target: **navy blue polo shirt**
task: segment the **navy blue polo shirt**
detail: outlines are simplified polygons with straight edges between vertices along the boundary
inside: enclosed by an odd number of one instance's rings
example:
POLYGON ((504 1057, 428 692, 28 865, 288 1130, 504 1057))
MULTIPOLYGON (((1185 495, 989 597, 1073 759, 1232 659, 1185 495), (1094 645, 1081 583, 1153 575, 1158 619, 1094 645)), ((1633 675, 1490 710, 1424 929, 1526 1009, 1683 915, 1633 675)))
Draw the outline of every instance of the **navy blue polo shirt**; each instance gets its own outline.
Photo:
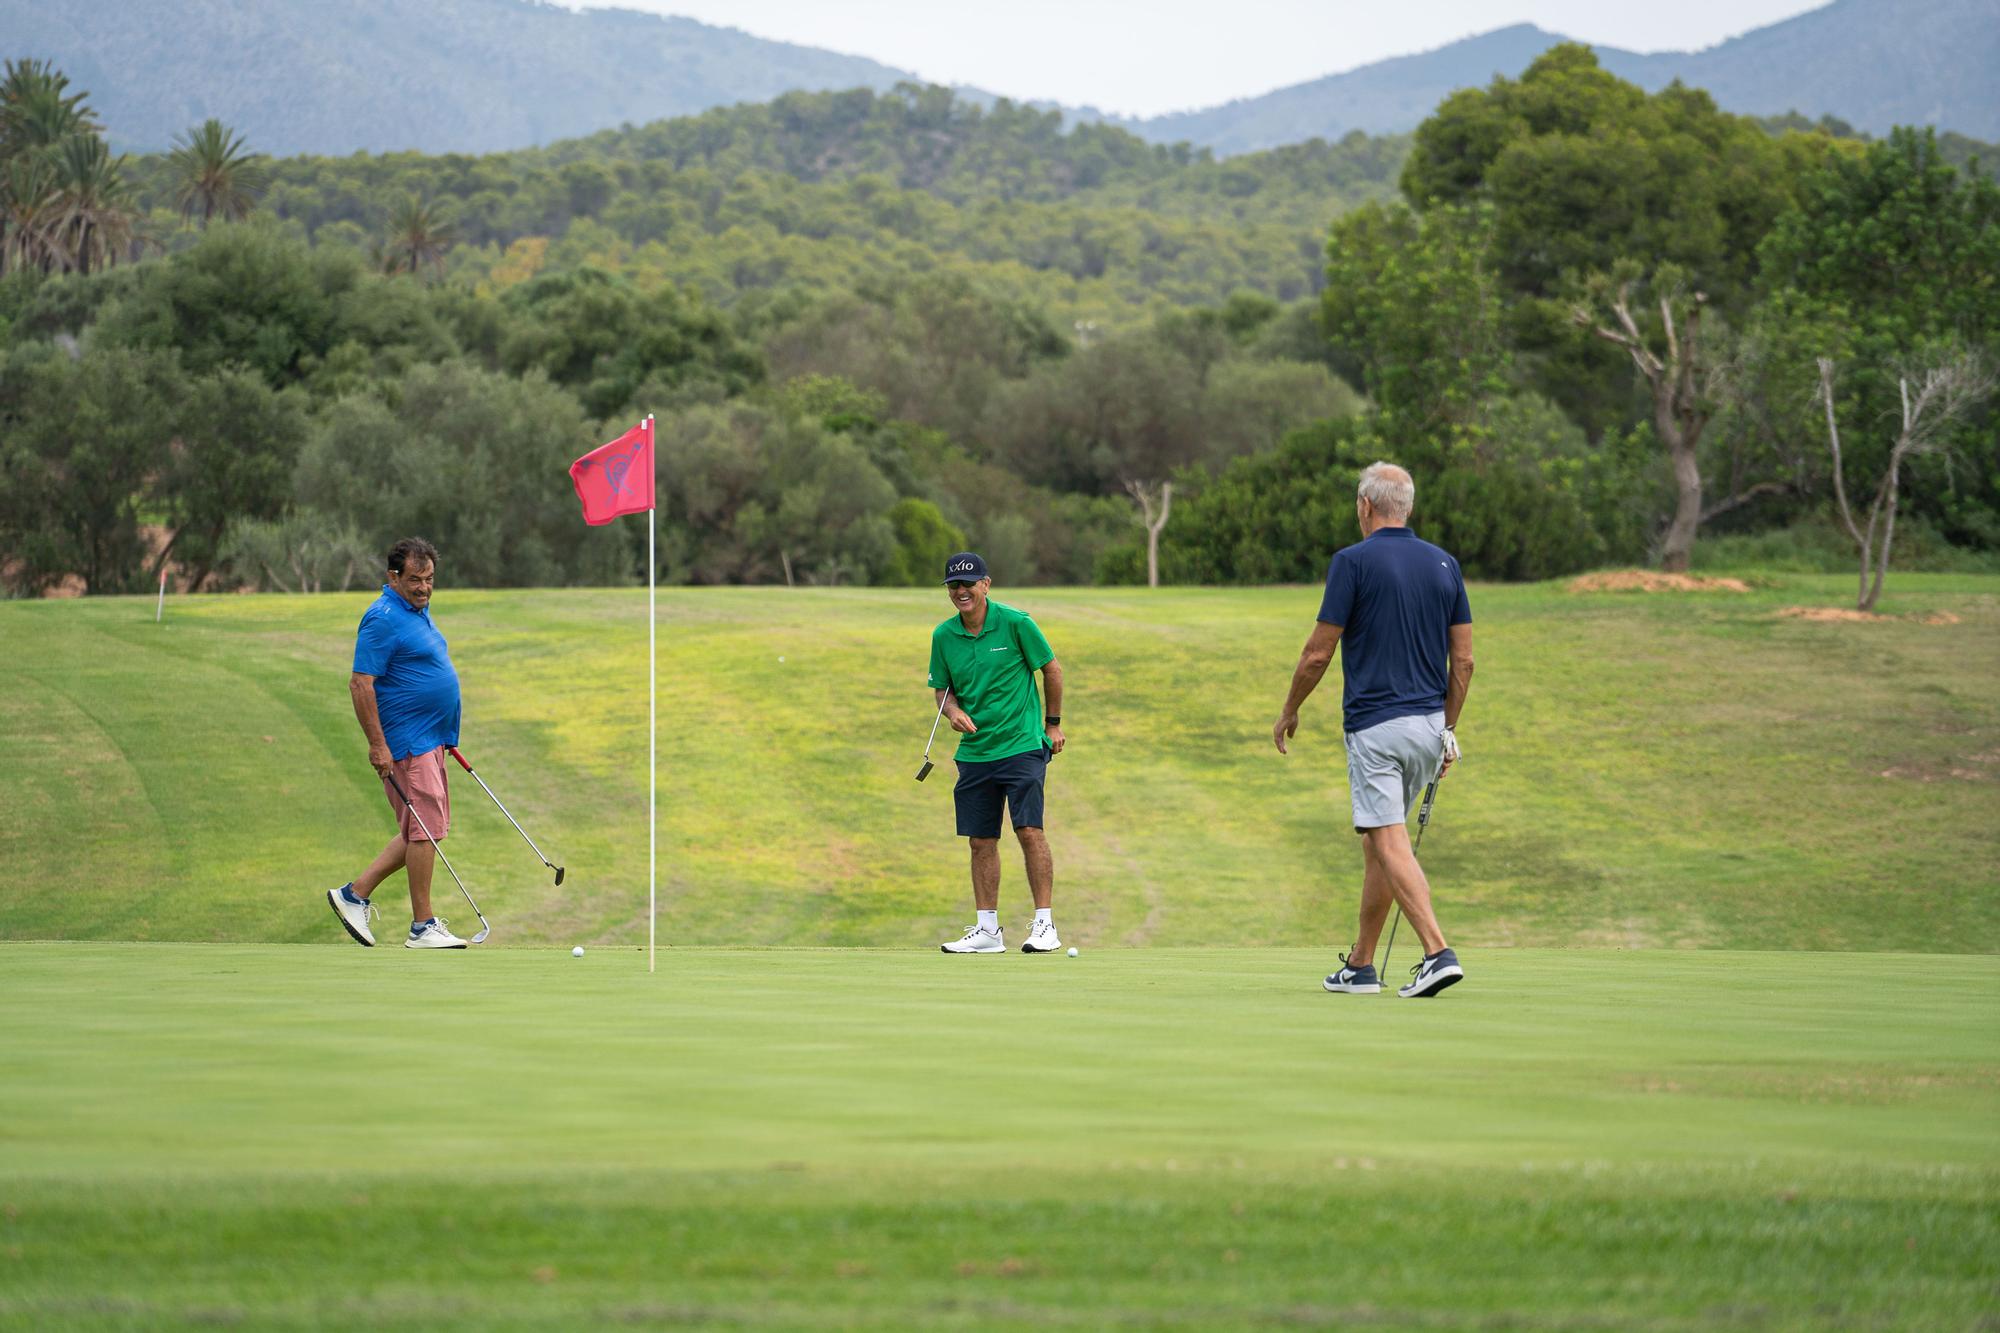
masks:
POLYGON ((459 680, 450 659, 445 638, 432 622, 428 608, 419 611, 385 582, 380 596, 364 613, 358 626, 352 671, 374 677, 378 713, 393 761, 428 752, 442 745, 455 746, 459 737, 461 706, 459 680))
POLYGON ((1442 711, 1448 682, 1450 626, 1472 622, 1468 599, 1459 563, 1442 549, 1420 539, 1406 527, 1382 527, 1361 542, 1337 552, 1330 564, 1319 621, 1342 627, 1344 729, 1352 733, 1395 718, 1442 711))

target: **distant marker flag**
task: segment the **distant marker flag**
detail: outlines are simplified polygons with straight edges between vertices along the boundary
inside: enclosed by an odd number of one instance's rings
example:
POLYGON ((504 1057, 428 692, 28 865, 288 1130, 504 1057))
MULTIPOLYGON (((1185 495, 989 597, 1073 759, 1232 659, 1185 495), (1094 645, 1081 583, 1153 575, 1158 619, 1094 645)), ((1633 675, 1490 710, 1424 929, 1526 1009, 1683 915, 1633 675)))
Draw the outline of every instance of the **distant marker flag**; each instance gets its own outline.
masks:
POLYGON ((604 525, 621 515, 645 512, 648 516, 647 567, 648 578, 649 860, 648 923, 648 971, 655 969, 657 900, 657 677, 656 536, 654 420, 650 415, 625 434, 576 460, 568 469, 589 525, 604 525))
POLYGON ((653 420, 650 416, 620 437, 575 460, 569 470, 588 525, 604 525, 619 516, 652 510, 655 502, 653 420))

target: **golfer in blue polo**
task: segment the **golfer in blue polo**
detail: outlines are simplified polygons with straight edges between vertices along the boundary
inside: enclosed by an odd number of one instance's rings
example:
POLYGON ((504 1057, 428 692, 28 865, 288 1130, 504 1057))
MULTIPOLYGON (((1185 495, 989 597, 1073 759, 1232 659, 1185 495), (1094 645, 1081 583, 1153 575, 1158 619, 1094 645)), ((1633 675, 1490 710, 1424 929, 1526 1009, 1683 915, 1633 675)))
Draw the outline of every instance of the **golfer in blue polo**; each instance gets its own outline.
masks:
POLYGON ((928 678, 936 706, 960 738, 954 755, 959 775, 954 790, 958 836, 968 838, 976 921, 959 939, 942 944, 942 952, 957 954, 1003 953, 1006 949, 998 918, 1001 818, 1004 806, 1022 849, 1035 910, 1035 922, 1021 951, 1049 954, 1062 947, 1052 919, 1053 861, 1042 823, 1046 763, 1066 745, 1061 726, 1062 670, 1045 636, 1026 613, 988 598, 991 582, 984 559, 966 551, 947 560, 944 583, 955 612, 933 630, 928 678), (1038 671, 1043 679, 1039 697, 1033 678, 1038 671))
POLYGON ((1428 880, 1412 852, 1406 820, 1421 791, 1460 757, 1455 730, 1473 674, 1469 601, 1458 562, 1441 548, 1421 540, 1407 526, 1414 504, 1414 483, 1405 469, 1380 461, 1362 471, 1356 509, 1363 540, 1333 556, 1316 625, 1302 653, 1272 739, 1281 755, 1299 727, 1299 709, 1320 681, 1339 647, 1343 656, 1343 709, 1353 827, 1363 840, 1364 874, 1356 941, 1323 986, 1342 993, 1379 993, 1382 984, 1371 958, 1393 905, 1399 905, 1421 940, 1425 955, 1399 993, 1404 998, 1434 996, 1465 975, 1434 917, 1428 880))
POLYGON ((446 641, 430 616, 438 552, 422 537, 398 540, 387 554, 387 583, 359 621, 349 687, 355 715, 368 745, 369 762, 382 778, 384 795, 397 821, 397 833, 357 878, 326 893, 333 912, 356 943, 374 947, 372 892, 396 869, 405 869, 412 907, 412 924, 404 946, 413 949, 463 949, 468 942, 451 933, 445 920, 432 914, 430 891, 437 851, 433 840, 448 837, 451 819, 444 748, 458 744, 461 713, 460 683, 446 641))

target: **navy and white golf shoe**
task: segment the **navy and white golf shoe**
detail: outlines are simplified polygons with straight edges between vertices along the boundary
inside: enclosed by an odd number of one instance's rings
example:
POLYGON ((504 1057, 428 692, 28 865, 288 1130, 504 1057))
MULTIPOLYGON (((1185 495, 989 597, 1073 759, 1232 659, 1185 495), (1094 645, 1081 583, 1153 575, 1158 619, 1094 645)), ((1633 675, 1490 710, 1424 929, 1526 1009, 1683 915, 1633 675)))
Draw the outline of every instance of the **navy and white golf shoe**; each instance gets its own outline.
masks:
POLYGON ((1402 998, 1421 998, 1434 996, 1463 978, 1464 973, 1453 950, 1447 947, 1435 954, 1426 956, 1420 963, 1411 969, 1413 979, 1398 990, 1402 998))
POLYGON ((1341 954, 1342 967, 1324 978, 1323 985, 1326 991, 1340 993, 1367 994, 1379 993, 1382 987, 1376 967, 1371 963, 1356 967, 1348 965, 1348 954, 1341 954))

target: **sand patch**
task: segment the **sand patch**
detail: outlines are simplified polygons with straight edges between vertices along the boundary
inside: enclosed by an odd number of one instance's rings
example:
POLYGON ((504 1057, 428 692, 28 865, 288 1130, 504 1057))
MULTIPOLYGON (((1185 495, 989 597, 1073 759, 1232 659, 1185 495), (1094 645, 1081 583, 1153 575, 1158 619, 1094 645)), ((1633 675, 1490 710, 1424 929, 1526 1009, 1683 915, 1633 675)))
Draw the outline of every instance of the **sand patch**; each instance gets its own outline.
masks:
POLYGON ((1780 609, 1776 614, 1780 617, 1798 619, 1819 623, 1879 623, 1902 622, 1940 626, 1961 624, 1960 617, 1948 612, 1935 612, 1895 616, 1846 608, 1792 606, 1780 609))
POLYGON ((1714 591, 1743 593, 1750 591, 1748 584, 1739 579, 1728 577, 1708 577, 1648 570, 1628 569, 1593 573, 1578 577, 1568 584, 1568 590, 1574 593, 1607 592, 1701 592, 1714 591))

